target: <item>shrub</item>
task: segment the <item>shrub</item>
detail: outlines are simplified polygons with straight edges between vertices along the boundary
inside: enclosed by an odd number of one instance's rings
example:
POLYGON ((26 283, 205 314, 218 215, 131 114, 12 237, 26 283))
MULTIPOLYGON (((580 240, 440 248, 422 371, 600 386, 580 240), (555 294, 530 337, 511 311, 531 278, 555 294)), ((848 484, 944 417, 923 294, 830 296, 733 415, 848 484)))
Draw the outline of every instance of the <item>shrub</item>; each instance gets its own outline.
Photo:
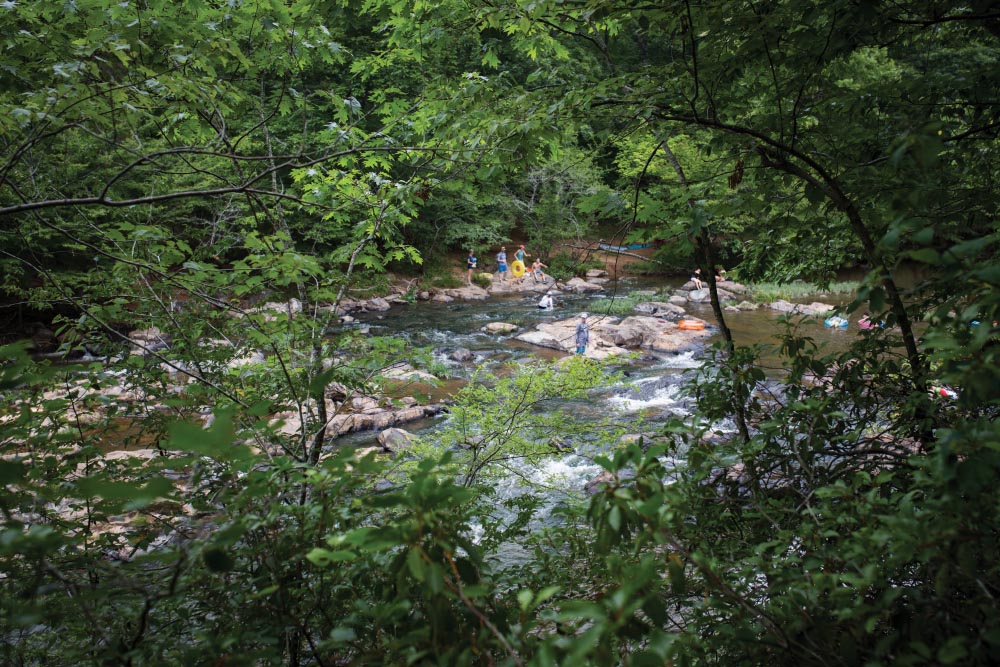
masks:
POLYGON ((631 263, 627 265, 627 273, 634 275, 661 275, 669 272, 667 266, 659 261, 651 260, 644 260, 631 263))
POLYGON ((561 252, 550 257, 547 263, 548 267, 548 273, 557 279, 564 280, 576 276, 582 276, 590 269, 605 269, 603 261, 590 257, 578 257, 566 252, 561 252))

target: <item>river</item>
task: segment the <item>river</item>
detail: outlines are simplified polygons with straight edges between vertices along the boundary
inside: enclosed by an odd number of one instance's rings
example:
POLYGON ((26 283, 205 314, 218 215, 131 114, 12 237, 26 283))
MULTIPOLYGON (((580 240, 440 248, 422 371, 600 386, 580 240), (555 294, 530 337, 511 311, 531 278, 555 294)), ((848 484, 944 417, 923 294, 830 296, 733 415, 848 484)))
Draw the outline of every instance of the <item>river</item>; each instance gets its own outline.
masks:
MULTIPOLYGON (((648 300, 665 300, 680 282, 628 279, 610 285, 603 297, 569 294, 558 297, 555 311, 541 311, 536 306, 538 294, 497 294, 484 301, 426 302, 395 306, 388 313, 363 313, 352 326, 377 335, 401 336, 413 347, 432 347, 438 366, 446 368, 450 378, 436 388, 423 388, 412 394, 424 400, 438 400, 458 389, 480 366, 496 374, 533 359, 554 359, 564 354, 516 341, 513 334, 499 335, 480 331, 489 322, 515 323, 523 330, 545 320, 564 320, 583 310, 601 314, 603 299, 629 295, 637 290, 657 293, 648 300), (455 362, 448 356, 458 348, 466 348, 476 356, 473 362, 455 362)), ((644 353, 640 359, 621 367, 627 374, 627 383, 596 391, 589 402, 564 406, 577 420, 597 420, 612 415, 619 424, 633 426, 636 432, 654 432, 668 417, 688 415, 691 403, 679 390, 685 373, 701 364, 701 354, 688 352, 680 355, 644 353)), ((560 489, 576 495, 601 471, 585 444, 578 444, 573 452, 555 455, 544 464, 524 471, 497 487, 501 498, 517 495, 527 483, 549 486, 552 503, 559 503, 560 489)), ((726 320, 738 345, 775 346, 780 328, 778 311, 763 308, 752 311, 726 313, 726 320)), ((806 325, 809 335, 828 351, 841 351, 858 332, 855 324, 846 329, 830 329, 819 322, 806 325)), ((447 423, 447 413, 434 418, 405 425, 406 430, 428 437, 447 423)), ((715 321, 710 304, 690 304, 688 312, 711 323, 715 321)), ((349 447, 371 444, 373 433, 348 435, 342 442, 349 447)), ((781 372, 777 355, 768 352, 762 359, 771 374, 781 372)), ((839 305, 844 300, 822 295, 812 299, 839 305)))

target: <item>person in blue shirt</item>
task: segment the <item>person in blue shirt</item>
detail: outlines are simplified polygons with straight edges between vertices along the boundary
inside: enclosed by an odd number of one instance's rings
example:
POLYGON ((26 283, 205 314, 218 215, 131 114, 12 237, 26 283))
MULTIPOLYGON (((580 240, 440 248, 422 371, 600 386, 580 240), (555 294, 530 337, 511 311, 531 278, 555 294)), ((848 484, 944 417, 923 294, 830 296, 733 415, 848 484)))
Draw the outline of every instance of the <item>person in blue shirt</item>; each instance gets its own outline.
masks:
POLYGON ((467 283, 470 287, 472 284, 472 280, 473 272, 477 266, 477 258, 475 255, 473 250, 470 250, 467 259, 467 271, 468 269, 467 283))
POLYGON ((502 282, 506 282, 507 280, 508 267, 507 262, 507 257, 505 247, 501 247, 500 252, 496 255, 496 259, 498 267, 498 273, 502 282))

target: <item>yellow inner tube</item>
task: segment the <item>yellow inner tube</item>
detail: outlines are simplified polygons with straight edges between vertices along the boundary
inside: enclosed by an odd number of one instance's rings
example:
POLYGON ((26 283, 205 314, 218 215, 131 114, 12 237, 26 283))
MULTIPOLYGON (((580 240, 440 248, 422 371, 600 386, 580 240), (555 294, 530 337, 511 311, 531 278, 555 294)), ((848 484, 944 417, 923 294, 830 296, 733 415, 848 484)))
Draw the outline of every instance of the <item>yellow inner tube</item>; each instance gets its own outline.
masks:
POLYGON ((525 271, 525 266, 523 262, 519 260, 512 261, 510 268, 512 273, 515 278, 519 278, 524 275, 525 271))

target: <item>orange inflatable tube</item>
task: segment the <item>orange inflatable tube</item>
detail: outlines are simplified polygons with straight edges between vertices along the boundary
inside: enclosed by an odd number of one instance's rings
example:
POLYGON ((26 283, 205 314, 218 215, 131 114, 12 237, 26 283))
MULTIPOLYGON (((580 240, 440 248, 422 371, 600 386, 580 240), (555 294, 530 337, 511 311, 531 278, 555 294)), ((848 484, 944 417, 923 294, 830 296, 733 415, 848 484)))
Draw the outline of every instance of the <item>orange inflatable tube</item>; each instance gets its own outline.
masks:
POLYGON ((677 324, 677 328, 684 330, 703 330, 705 327, 705 323, 699 320, 679 320, 677 324))

